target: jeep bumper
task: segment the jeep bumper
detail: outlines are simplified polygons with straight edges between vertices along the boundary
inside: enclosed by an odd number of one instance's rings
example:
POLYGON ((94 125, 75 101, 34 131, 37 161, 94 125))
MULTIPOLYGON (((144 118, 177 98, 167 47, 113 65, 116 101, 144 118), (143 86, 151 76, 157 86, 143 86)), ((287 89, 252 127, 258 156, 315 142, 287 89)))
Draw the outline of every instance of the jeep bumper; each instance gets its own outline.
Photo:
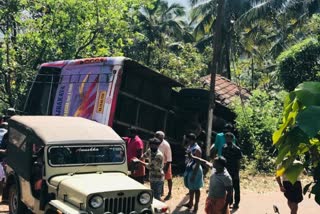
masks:
POLYGON ((74 214, 87 214, 87 212, 85 211, 81 211, 76 207, 72 205, 59 200, 52 200, 48 203, 57 210, 57 213, 61 213, 74 214))

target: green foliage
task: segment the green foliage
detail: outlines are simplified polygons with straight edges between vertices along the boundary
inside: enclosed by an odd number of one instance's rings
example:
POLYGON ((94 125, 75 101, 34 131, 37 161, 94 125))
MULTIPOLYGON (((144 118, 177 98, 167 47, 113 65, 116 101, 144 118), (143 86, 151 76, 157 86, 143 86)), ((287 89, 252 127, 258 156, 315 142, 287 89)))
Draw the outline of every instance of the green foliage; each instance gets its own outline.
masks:
POLYGON ((290 91, 294 89, 297 85, 305 81, 319 81, 320 79, 318 74, 320 70, 319 60, 320 58, 320 44, 318 40, 312 37, 304 40, 291 47, 286 51, 285 51, 277 58, 278 64, 278 68, 280 80, 283 85, 285 89, 290 91))
POLYGON ((199 53, 197 49, 190 44, 186 44, 177 51, 178 52, 173 52, 166 50, 157 49, 153 52, 154 56, 152 62, 153 67, 158 67, 160 72, 174 79, 175 79, 189 87, 196 86, 200 83, 199 78, 205 75, 207 70, 207 66, 204 62, 203 56, 199 53))
POLYGON ((98 56, 106 56, 123 55, 123 46, 130 46, 135 35, 132 32, 130 28, 130 19, 134 19, 139 8, 150 3, 152 0, 148 1, 138 0, 49 0, 38 0, 32 1, 16 0, 14 1, 2 1, 0 4, 1 9, 0 18, 1 33, 4 37, 0 47, 0 100, 10 105, 14 105, 20 98, 28 81, 33 75, 37 66, 43 62, 56 60, 98 56))
POLYGON ((240 80, 245 83, 248 82, 247 71, 251 69, 251 65, 247 66, 243 69, 238 67, 243 66, 242 60, 253 59, 253 76, 249 76, 251 81, 250 86, 261 88, 268 90, 277 90, 284 87, 278 82, 279 76, 276 70, 276 58, 285 50, 291 46, 308 37, 312 36, 316 37, 319 33, 319 15, 315 14, 319 9, 319 3, 315 0, 305 1, 285 0, 285 4, 283 0, 267 0, 259 4, 252 4, 252 8, 244 13, 241 17, 236 20, 235 25, 235 30, 239 38, 235 50, 240 58, 236 70, 242 69, 240 80))
POLYGON ((132 46, 128 47, 125 52, 127 56, 140 62, 182 83, 187 86, 197 86, 199 78, 207 73, 207 67, 208 61, 189 41, 191 40, 188 34, 188 30, 185 21, 185 8, 178 4, 173 4, 169 5, 167 1, 157 0, 151 6, 142 8, 138 15, 136 20, 132 20, 136 37, 132 46))
POLYGON ((281 164, 281 167, 277 171, 277 175, 281 176, 284 172, 291 182, 295 182, 302 169, 301 166, 297 166, 292 162, 298 157, 302 157, 306 155, 311 156, 310 163, 305 162, 304 166, 310 164, 314 169, 314 183, 307 186, 311 188, 311 193, 316 195, 315 196, 317 203, 320 204, 319 198, 320 192, 320 178, 319 174, 320 164, 320 125, 319 121, 320 101, 320 82, 304 82, 297 87, 294 91, 287 95, 284 105, 283 116, 283 120, 281 125, 273 135, 273 143, 278 150, 277 164, 281 164))
POLYGON ((276 96, 271 96, 267 93, 259 90, 252 91, 252 96, 244 104, 239 100, 234 104, 233 109, 237 116, 236 119, 236 129, 239 137, 238 141, 244 153, 248 158, 248 163, 255 165, 252 167, 259 171, 268 171, 272 170, 274 163, 272 155, 273 150, 272 147, 272 139, 271 141, 272 133, 276 130, 282 110, 278 107, 283 94, 284 93, 280 93, 276 96))

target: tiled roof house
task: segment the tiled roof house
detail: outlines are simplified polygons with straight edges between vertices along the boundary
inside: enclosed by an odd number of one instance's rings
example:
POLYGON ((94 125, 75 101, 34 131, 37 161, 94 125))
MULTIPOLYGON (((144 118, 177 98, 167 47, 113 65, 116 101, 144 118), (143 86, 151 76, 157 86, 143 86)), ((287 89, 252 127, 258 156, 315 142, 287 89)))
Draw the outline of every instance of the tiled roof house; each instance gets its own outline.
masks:
MULTIPOLYGON (((250 92, 246 89, 241 87, 234 82, 218 74, 216 74, 215 90, 216 98, 216 102, 217 102, 227 107, 235 98, 241 96, 242 99, 248 99, 250 96, 250 92)), ((211 75, 203 76, 200 80, 205 84, 206 84, 210 85, 211 75)))

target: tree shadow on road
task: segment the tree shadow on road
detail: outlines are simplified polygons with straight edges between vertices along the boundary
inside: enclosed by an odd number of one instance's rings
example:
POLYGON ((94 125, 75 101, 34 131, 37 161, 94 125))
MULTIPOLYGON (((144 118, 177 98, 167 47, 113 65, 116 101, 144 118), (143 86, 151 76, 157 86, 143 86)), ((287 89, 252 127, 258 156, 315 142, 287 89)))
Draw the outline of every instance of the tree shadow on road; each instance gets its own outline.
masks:
POLYGON ((201 213, 199 212, 200 211, 196 212, 191 209, 191 210, 186 208, 182 205, 185 204, 189 201, 189 195, 185 195, 184 197, 179 203, 176 207, 171 213, 174 214, 190 214, 201 213))
MULTIPOLYGON (((204 212, 204 211, 202 212, 198 210, 197 212, 196 212, 191 209, 191 210, 186 208, 182 205, 185 204, 189 201, 189 195, 185 195, 184 197, 179 203, 176 207, 171 213, 174 214, 194 214, 198 213, 199 214, 204 212)), ((231 209, 230 207, 230 212, 231 214, 235 214, 239 213, 239 209, 231 209)))

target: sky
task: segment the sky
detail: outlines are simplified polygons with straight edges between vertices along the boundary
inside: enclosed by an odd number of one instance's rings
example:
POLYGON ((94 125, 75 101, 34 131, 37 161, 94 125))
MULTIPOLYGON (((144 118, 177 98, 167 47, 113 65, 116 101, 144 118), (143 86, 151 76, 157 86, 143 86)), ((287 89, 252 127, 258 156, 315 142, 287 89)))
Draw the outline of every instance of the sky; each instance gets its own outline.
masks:
POLYGON ((184 6, 188 6, 189 5, 188 1, 189 3, 189 0, 167 0, 170 4, 173 3, 179 3, 184 6))

